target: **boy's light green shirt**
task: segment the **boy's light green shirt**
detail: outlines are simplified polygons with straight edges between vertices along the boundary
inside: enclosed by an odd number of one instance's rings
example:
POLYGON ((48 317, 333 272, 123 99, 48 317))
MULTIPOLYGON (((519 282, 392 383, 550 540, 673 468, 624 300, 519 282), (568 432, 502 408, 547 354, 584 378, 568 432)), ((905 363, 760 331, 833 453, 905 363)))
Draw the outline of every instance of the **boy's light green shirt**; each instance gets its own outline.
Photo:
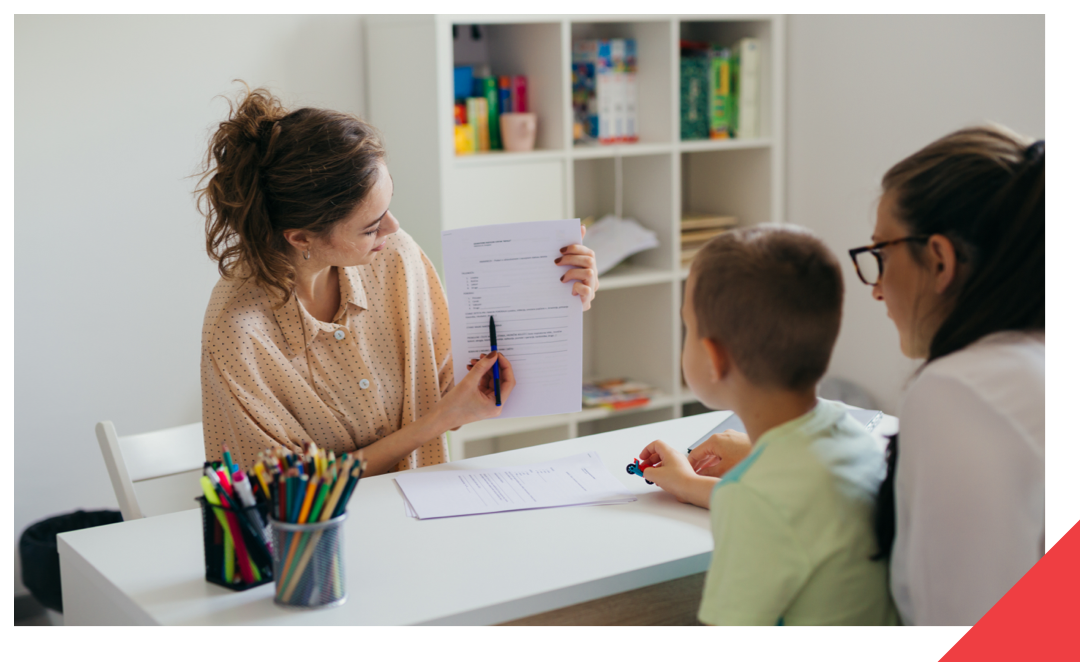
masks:
POLYGON ((898 622, 889 592, 887 562, 869 560, 878 551, 872 525, 874 503, 884 472, 883 451, 859 423, 846 414, 846 408, 839 403, 820 399, 816 407, 805 415, 769 430, 759 438, 752 453, 713 488, 710 504, 714 549, 698 617, 704 623, 718 625, 783 624, 890 625, 898 622))

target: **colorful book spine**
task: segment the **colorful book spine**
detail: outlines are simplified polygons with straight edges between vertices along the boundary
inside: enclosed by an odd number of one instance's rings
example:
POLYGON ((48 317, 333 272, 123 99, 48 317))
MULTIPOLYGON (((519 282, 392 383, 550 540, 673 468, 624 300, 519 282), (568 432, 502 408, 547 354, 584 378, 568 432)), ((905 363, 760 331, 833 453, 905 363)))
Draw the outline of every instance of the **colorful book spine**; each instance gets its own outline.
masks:
POLYGON ((483 96, 486 100, 488 113, 487 124, 489 135, 490 150, 502 150, 500 131, 499 114, 499 95, 497 78, 489 76, 484 78, 482 82, 483 96))
POLYGON ((527 84, 526 77, 522 75, 518 75, 512 77, 512 105, 512 112, 520 113, 524 113, 528 112, 527 94, 527 84))
POLYGON ((694 140, 709 138, 707 60, 702 54, 684 55, 680 60, 680 139, 685 140, 694 140))
POLYGON ((709 137, 715 139, 731 138, 732 134, 731 122, 732 118, 731 61, 730 51, 724 48, 714 50, 709 52, 709 137))
POLYGON ((512 108, 511 89, 511 77, 507 76, 498 77, 499 114, 501 114, 513 112, 512 108))
POLYGON ((737 43, 734 49, 733 76, 734 88, 733 121, 735 137, 745 139, 759 137, 760 57, 760 42, 753 38, 744 38, 737 43))
POLYGON ((466 100, 468 122, 473 128, 475 151, 480 152, 487 152, 491 150, 490 134, 488 127, 489 116, 487 103, 487 99, 483 97, 471 97, 466 100))

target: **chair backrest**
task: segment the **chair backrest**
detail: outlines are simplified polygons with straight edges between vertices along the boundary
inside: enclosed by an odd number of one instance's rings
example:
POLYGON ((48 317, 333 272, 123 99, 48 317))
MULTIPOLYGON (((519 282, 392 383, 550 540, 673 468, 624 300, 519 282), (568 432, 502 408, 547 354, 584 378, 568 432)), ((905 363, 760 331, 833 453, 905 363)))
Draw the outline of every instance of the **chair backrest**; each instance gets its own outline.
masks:
POLYGON ((201 494, 199 478, 202 473, 205 454, 202 424, 196 423, 143 434, 118 437, 112 421, 101 421, 96 426, 96 433, 123 517, 128 520, 180 511, 198 507, 194 499, 201 494))

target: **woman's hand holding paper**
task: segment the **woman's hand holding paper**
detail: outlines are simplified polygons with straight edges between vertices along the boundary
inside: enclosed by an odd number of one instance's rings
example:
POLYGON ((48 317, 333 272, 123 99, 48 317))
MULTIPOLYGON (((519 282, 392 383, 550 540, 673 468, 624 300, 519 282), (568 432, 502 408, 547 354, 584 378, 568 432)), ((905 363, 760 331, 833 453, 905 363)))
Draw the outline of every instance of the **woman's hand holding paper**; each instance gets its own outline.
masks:
MULTIPOLYGON (((574 295, 580 297, 583 305, 583 310, 589 310, 599 286, 598 275, 594 251, 581 244, 572 244, 561 249, 562 255, 554 262, 559 265, 573 267, 564 273, 562 277, 563 282, 575 281, 572 291, 574 295)), ((582 239, 584 239, 586 229, 583 225, 581 229, 582 239)))

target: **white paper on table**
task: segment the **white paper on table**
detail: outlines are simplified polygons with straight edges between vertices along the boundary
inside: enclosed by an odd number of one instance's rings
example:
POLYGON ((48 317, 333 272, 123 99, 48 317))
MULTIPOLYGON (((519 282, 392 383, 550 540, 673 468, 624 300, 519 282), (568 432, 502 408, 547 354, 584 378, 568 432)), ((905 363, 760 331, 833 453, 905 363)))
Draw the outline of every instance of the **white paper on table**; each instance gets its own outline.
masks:
POLYGON ((467 375, 469 360, 490 352, 489 316, 495 317, 498 349, 512 364, 516 383, 513 393, 503 399, 501 418, 581 412, 582 344, 582 303, 572 292, 573 282, 562 283, 560 279, 568 269, 554 264, 562 247, 581 242, 579 219, 481 226, 442 232, 442 241, 455 379, 458 383, 467 375))
POLYGON ((655 232, 648 230, 632 219, 619 218, 609 214, 590 226, 583 243, 594 250, 598 274, 600 276, 628 257, 639 252, 658 247, 660 243, 655 232))
POLYGON ((605 467, 595 450, 569 457, 534 464, 486 469, 404 473, 394 478, 405 497, 408 512, 410 507, 419 519, 425 519, 542 508, 584 505, 597 505, 632 502, 637 499, 605 467))

